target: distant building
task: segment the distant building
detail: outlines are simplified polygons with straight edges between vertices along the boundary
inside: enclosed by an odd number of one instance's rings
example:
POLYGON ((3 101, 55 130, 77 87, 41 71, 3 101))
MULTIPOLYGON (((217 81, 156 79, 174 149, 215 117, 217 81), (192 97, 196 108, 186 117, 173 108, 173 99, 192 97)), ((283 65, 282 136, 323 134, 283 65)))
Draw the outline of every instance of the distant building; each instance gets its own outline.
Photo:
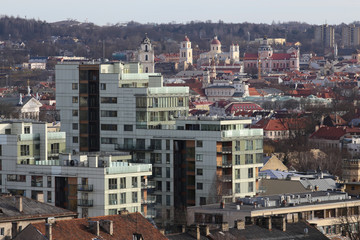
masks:
POLYGON ((180 54, 179 63, 184 65, 184 69, 187 69, 187 65, 192 65, 193 63, 193 55, 191 45, 191 43, 188 37, 186 35, 183 40, 180 44, 180 54))
POLYGON ((360 45, 360 27, 353 24, 351 25, 347 25, 342 27, 342 31, 341 36, 342 41, 341 42, 344 47, 352 47, 360 45))
POLYGON ((151 41, 148 37, 147 34, 144 39, 143 39, 141 43, 140 48, 138 51, 138 60, 141 64, 142 68, 142 72, 147 73, 154 73, 155 71, 154 51, 151 41))
POLYGON ((330 26, 326 24, 318 26, 315 27, 315 34, 314 38, 315 42, 320 44, 324 47, 331 47, 331 48, 335 46, 335 30, 333 26, 330 26))

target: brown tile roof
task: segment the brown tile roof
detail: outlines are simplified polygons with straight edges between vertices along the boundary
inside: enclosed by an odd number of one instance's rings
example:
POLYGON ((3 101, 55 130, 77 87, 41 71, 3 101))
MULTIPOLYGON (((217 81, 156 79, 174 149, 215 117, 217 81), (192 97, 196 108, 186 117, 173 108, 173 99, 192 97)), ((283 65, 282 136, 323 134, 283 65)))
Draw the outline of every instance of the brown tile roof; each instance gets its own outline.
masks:
MULTIPOLYGON (((95 217, 87 219, 86 218, 67 220, 56 221, 52 226, 53 239, 60 240, 64 239, 65 240, 74 239, 78 240, 85 239, 83 240, 93 239, 97 237, 97 236, 89 231, 88 225, 88 221, 110 220, 113 221, 113 234, 112 236, 107 233, 100 227, 100 239, 133 240, 133 234, 137 233, 142 235, 143 239, 147 239, 166 240, 167 238, 147 220, 139 213, 131 213, 124 215, 114 215, 95 217)), ((33 226, 44 235, 46 234, 45 225, 44 223, 34 223, 33 226)))
POLYGON ((310 136, 310 139, 323 139, 334 140, 338 140, 346 134, 346 127, 322 127, 320 128, 310 136))

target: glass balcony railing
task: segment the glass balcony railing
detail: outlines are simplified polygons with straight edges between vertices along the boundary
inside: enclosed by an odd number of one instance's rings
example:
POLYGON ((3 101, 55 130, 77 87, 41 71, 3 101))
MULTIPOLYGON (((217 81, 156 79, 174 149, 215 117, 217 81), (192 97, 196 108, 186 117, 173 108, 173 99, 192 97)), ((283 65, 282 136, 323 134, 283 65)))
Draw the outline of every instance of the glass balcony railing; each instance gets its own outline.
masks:
POLYGON ((93 191, 93 185, 91 184, 92 185, 86 184, 79 184, 77 187, 78 191, 89 191, 89 192, 93 191))
POLYGON ((91 207, 93 206, 93 200, 83 199, 78 199, 78 206, 91 207))

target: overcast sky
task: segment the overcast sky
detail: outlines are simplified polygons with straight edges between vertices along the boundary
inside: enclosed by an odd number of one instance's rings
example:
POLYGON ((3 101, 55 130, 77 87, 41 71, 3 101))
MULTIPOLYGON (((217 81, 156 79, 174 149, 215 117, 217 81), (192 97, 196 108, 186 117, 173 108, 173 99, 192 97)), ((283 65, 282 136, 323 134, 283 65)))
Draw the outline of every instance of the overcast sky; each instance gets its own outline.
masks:
POLYGON ((321 24, 325 23, 332 24, 348 23, 360 20, 359 8, 360 4, 360 0, 302 0, 298 1, 290 0, 183 0, 176 1, 172 0, 105 0, 107 1, 82 0, 1 0, 0 14, 5 15, 24 18, 33 18, 50 22, 54 22, 69 19, 73 19, 83 22, 88 21, 100 25, 123 23, 130 21, 134 21, 142 23, 154 22, 157 23, 167 23, 171 22, 184 23, 198 20, 203 21, 210 20, 214 22, 221 20, 225 22, 241 23, 241 22, 264 23, 295 21, 306 22, 312 24, 321 24))

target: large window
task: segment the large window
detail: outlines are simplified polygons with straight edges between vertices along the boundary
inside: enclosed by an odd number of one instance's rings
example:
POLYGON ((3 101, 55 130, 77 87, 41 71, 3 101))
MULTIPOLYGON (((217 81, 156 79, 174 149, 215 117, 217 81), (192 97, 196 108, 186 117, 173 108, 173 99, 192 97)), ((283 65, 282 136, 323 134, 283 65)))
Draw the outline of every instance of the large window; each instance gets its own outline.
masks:
POLYGON ((253 150, 253 141, 251 140, 246 140, 245 143, 245 150, 253 150))
POLYGON ((263 147, 263 140, 261 139, 257 140, 256 141, 256 149, 262 149, 263 147))
POLYGON ((43 176, 31 176, 31 186, 34 187, 43 187, 43 176))
POLYGON ((101 124, 101 130, 104 131, 117 131, 117 125, 115 124, 101 124))
POLYGON ((132 201, 133 203, 137 203, 138 201, 138 192, 132 192, 132 201))
POLYGON ((235 179, 240 179, 240 169, 235 169, 235 179))
POLYGON ((108 185, 109 189, 117 189, 117 179, 115 178, 110 178, 112 179, 108 179, 109 187, 108 185))
POLYGON ((235 183, 235 193, 240 193, 240 183, 235 183))
POLYGON ((59 143, 55 143, 51 144, 51 154, 58 154, 59 152, 59 143))
POLYGON ((253 164, 253 154, 245 154, 245 164, 253 164))
POLYGON ((25 126, 24 129, 24 134, 30 134, 30 126, 25 126))
POLYGON ((20 147, 21 149, 21 153, 20 151, 21 156, 26 156, 30 155, 30 146, 28 145, 21 145, 20 147))
POLYGON ((117 117, 117 111, 109 111, 101 110, 101 117, 117 117))
POLYGON ((117 98, 115 97, 101 97, 101 103, 117 103, 117 98))
POLYGON ((118 143, 117 138, 101 138, 101 144, 116 144, 118 143))
POLYGON ((240 156, 241 155, 235 155, 235 165, 240 165, 241 164, 241 160, 239 159, 241 159, 240 156))
POLYGON ((248 178, 253 178, 253 168, 249 168, 248 171, 248 178))
POLYGON ((248 185, 248 192, 253 192, 254 188, 253 190, 253 182, 249 182, 248 185))
POLYGON ((132 177, 132 186, 133 188, 137 188, 138 186, 138 178, 136 177, 132 177))
POLYGON ((151 139, 151 147, 156 150, 161 150, 161 139, 151 139))
POLYGON ((196 161, 203 161, 203 155, 201 154, 196 154, 196 161))
POLYGON ((72 98, 72 103, 78 103, 78 97, 74 96, 72 98))
POLYGON ((7 181, 20 182, 26 182, 26 175, 9 174, 8 174, 7 177, 7 181))
POLYGON ((126 202, 126 193, 120 193, 120 204, 125 204, 126 202))
POLYGON ((120 188, 122 189, 126 188, 126 178, 124 177, 122 178, 120 178, 120 188))
POLYGON ((117 194, 110 194, 108 195, 109 205, 117 205, 117 194))

